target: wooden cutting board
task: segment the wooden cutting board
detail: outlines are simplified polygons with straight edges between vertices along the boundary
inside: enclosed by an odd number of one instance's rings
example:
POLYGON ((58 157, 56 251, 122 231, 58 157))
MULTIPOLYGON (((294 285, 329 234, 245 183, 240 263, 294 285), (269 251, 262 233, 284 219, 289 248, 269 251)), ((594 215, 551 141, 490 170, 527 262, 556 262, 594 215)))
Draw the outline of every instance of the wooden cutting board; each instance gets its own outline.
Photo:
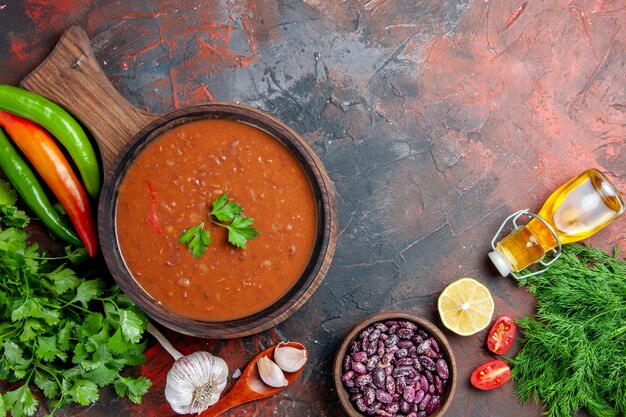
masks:
POLYGON ((22 87, 42 95, 60 104, 76 116, 93 135, 97 142, 101 155, 105 180, 109 177, 112 164, 116 157, 136 133, 160 117, 160 115, 150 113, 133 106, 115 89, 99 65, 95 57, 88 36, 80 26, 72 26, 63 35, 54 49, 47 58, 20 83, 22 87))

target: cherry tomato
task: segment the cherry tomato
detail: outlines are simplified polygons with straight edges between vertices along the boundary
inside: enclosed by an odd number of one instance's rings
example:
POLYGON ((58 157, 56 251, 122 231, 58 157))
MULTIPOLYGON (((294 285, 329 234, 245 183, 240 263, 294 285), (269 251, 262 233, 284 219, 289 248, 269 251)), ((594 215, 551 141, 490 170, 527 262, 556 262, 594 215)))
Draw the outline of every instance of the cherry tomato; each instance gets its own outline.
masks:
POLYGON ((517 327, 514 319, 511 316, 505 315, 500 317, 495 321, 488 334, 487 345, 489 350, 497 354, 504 354, 511 346, 515 338, 517 327))
POLYGON ((496 388, 500 386, 509 380, 511 376, 511 371, 507 363, 501 360, 491 360, 477 367, 473 372, 470 379, 472 385, 477 388, 483 390, 488 390, 496 388))

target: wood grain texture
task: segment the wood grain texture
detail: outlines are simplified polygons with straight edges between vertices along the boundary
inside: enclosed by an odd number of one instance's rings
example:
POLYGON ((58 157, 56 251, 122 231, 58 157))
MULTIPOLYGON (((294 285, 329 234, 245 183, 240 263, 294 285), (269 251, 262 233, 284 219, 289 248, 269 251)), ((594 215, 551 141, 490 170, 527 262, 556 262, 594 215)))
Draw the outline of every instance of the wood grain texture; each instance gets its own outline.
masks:
POLYGON ((131 138, 144 127, 160 116, 135 108, 117 92, 96 61, 88 38, 84 30, 78 26, 72 26, 65 32, 52 52, 40 65, 22 80, 21 86, 44 96, 64 106, 84 124, 96 139, 103 163, 103 168, 106 180, 114 160, 131 138))

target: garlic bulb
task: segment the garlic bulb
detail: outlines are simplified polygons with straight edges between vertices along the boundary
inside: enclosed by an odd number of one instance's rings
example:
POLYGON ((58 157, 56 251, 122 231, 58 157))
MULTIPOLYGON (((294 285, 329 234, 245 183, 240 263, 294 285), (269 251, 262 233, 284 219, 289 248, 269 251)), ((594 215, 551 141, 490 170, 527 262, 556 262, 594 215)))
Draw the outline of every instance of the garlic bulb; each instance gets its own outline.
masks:
POLYGON ((174 348, 156 328, 149 321, 148 330, 174 358, 175 362, 168 373, 165 391, 165 396, 174 411, 179 414, 200 413, 218 401, 221 393, 226 386, 228 374, 228 367, 224 360, 207 352, 201 351, 184 356, 174 348))
POLYGON ((180 414, 200 413, 219 400, 220 394, 226 385, 228 373, 228 367, 222 359, 214 356, 207 352, 200 351, 178 358, 168 373, 165 391, 165 396, 174 411, 180 414))
POLYGON ((261 356, 257 361, 257 365, 260 377, 264 383, 272 387, 278 388, 283 387, 288 385, 289 383, 280 367, 274 362, 265 356, 261 356))
POLYGON ((307 354, 306 350, 287 345, 285 342, 281 342, 276 346, 274 353, 274 360, 281 369, 286 372, 296 372, 304 366, 307 360, 307 354))

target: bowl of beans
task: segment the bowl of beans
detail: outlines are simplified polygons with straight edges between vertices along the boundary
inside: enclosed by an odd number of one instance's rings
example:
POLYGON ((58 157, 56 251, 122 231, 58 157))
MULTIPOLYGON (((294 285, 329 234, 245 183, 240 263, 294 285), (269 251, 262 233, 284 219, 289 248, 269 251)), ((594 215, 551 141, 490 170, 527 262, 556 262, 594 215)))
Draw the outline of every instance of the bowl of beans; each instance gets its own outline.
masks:
POLYGON ((386 417, 442 417, 448 407, 456 387, 456 364, 452 350, 444 334, 433 324, 427 320, 405 312, 381 312, 368 317, 357 324, 347 335, 338 349, 334 365, 334 382, 342 408, 351 417, 381 416, 386 417))

